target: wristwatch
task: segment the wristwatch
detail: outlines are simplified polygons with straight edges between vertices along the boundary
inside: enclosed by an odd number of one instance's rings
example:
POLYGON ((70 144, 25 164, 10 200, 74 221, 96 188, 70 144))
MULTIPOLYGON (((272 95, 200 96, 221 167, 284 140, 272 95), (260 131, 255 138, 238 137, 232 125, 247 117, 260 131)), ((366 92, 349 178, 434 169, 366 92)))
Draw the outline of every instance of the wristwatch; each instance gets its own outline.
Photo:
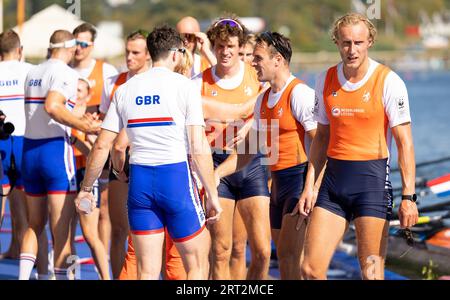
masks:
POLYGON ((93 191, 93 187, 92 186, 88 187, 89 186, 83 186, 83 182, 82 181, 80 190, 84 192, 89 192, 89 193, 93 191))
POLYGON ((417 200, 417 196, 415 193, 411 195, 402 195, 402 200, 408 200, 414 202, 418 201, 417 200))

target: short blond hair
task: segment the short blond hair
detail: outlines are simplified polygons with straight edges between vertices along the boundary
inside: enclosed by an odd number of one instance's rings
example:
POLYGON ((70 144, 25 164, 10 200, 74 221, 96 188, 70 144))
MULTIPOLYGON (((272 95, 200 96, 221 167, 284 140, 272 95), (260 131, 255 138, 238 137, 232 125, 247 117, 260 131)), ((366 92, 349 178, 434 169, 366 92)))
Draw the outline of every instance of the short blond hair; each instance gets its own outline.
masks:
POLYGON ((339 18, 335 21, 331 30, 331 36, 332 40, 336 43, 339 37, 339 30, 342 26, 355 25, 361 22, 365 24, 369 31, 369 39, 374 43, 377 35, 377 31, 375 27, 371 21, 365 16, 361 14, 355 13, 349 13, 339 18))
POLYGON ((175 67, 174 72, 176 72, 185 76, 190 77, 191 67, 192 69, 193 63, 194 63, 192 53, 191 55, 190 51, 185 51, 182 58, 181 62, 175 67))

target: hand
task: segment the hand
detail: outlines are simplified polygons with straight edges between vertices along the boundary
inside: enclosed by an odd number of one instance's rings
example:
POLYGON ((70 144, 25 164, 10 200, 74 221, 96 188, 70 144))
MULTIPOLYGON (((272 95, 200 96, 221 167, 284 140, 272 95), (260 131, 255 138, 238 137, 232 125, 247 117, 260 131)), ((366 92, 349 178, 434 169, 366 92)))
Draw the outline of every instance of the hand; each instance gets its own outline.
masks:
POLYGON ((238 144, 242 143, 245 139, 252 126, 253 122, 253 121, 246 122, 242 127, 241 121, 238 121, 236 127, 239 129, 235 137, 230 140, 228 140, 225 149, 229 149, 231 150, 237 147, 238 144))
POLYGON ((80 202, 82 199, 86 199, 90 200, 91 205, 90 210, 91 212, 95 209, 97 205, 97 201, 92 192, 90 192, 80 191, 76 198, 74 199, 77 213, 86 215, 90 213, 80 209, 80 202))
POLYGON ((221 214, 223 210, 221 207, 219 200, 217 195, 213 197, 211 196, 206 197, 206 217, 207 215, 206 223, 209 224, 213 224, 219 221, 220 219, 221 214))
POLYGON ((88 133, 97 133, 99 132, 101 128, 100 127, 102 122, 99 120, 99 116, 95 113, 94 114, 86 113, 86 115, 85 113, 81 119, 82 123, 82 124, 81 128, 83 132, 88 133))
POLYGON ((400 227, 403 228, 409 228, 415 225, 418 221, 418 211, 416 203, 409 200, 402 200, 400 205, 399 208, 398 214, 400 222, 400 227))
POLYGON ((202 32, 194 32, 196 33, 192 33, 195 35, 197 43, 197 49, 198 49, 200 53, 204 53, 206 51, 210 51, 210 47, 211 45, 209 40, 206 34, 202 32))
POLYGON ((317 198, 318 192, 315 188, 308 188, 306 186, 300 197, 298 203, 292 212, 291 215, 292 216, 299 214, 303 216, 308 217, 309 215, 312 211, 315 204, 317 198))

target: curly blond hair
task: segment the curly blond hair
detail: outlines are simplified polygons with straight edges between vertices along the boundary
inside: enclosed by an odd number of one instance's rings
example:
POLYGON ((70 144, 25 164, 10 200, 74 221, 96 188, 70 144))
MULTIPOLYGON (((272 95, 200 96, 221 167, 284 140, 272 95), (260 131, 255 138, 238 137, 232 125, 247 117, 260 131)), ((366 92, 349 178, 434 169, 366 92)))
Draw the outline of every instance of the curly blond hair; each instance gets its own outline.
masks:
POLYGON ((374 43, 377 35, 377 31, 375 27, 371 21, 365 16, 361 14, 355 13, 349 13, 339 18, 335 21, 331 30, 331 36, 332 40, 336 43, 339 38, 339 30, 342 26, 355 25, 362 22, 366 25, 369 31, 369 39, 374 43))

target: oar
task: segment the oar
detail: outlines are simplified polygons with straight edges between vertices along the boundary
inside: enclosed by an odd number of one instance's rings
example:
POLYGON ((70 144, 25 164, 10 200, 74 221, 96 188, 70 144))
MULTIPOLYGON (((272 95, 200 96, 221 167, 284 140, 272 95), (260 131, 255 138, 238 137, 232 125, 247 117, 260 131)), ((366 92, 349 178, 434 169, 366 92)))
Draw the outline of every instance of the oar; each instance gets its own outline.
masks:
MULTIPOLYGON (((441 215, 429 216, 422 216, 418 218, 418 223, 417 221, 416 225, 426 224, 439 221, 443 219, 448 218, 450 217, 450 212, 445 212, 445 213, 441 215)), ((400 226, 400 220, 393 220, 389 222, 390 227, 391 226, 400 226)))
MULTIPOLYGON (((416 177, 415 182, 415 184, 416 188, 423 189, 427 187, 427 182, 428 184, 429 179, 422 177, 416 177)), ((402 191, 402 187, 396 187, 392 189, 393 191, 394 197, 399 196, 402 191)))
MULTIPOLYGON (((450 156, 446 157, 445 157, 438 159, 428 161, 419 163, 416 164, 416 169, 419 168, 431 165, 438 164, 443 162, 450 161, 450 156)), ((395 168, 391 169, 391 172, 398 172, 399 170, 398 166, 397 168, 395 168)))

